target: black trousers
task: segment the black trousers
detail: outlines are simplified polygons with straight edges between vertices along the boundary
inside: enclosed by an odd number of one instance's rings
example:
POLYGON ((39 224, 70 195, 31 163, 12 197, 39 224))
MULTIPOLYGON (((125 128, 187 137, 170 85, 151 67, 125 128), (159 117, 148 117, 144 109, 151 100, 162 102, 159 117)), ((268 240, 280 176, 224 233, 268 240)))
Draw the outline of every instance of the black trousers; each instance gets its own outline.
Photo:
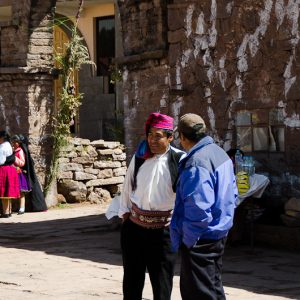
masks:
POLYGON ((171 299, 171 294, 172 290, 174 270, 176 258, 176 253, 172 252, 169 232, 169 228, 157 229, 147 229, 137 225, 128 219, 123 223, 121 231, 121 246, 122 250, 124 274, 123 281, 123 290, 124 300, 141 300, 144 285, 146 269, 148 270, 149 275, 153 291, 153 300, 167 300, 171 299))
POLYGON ((193 300, 197 299, 206 300, 222 300, 226 299, 223 288, 221 276, 222 270, 222 257, 224 250, 226 238, 218 240, 199 240, 196 245, 189 249, 184 244, 181 248, 181 261, 180 284, 181 295, 183 300, 193 300))

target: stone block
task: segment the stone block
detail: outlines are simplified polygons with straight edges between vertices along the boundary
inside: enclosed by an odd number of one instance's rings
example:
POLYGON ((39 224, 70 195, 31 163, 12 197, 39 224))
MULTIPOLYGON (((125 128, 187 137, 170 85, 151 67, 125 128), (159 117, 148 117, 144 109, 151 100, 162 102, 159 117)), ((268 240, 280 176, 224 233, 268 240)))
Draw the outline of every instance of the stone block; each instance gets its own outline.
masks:
POLYGON ((66 198, 61 194, 57 194, 57 203, 59 204, 63 204, 67 203, 66 198))
POLYGON ((58 179, 73 179, 73 172, 71 171, 67 172, 59 172, 58 177, 58 179))
POLYGON ((97 159, 99 161, 112 161, 113 160, 112 155, 99 155, 97 159))
POLYGON ((99 169, 87 168, 86 169, 85 167, 84 172, 89 174, 98 175, 99 173, 99 169))
POLYGON ((71 180, 64 180, 59 182, 58 183, 58 193, 62 194, 66 199, 68 203, 72 203, 81 202, 86 200, 87 192, 87 188, 84 183, 71 180))
POLYGON ((124 177, 122 176, 118 177, 116 177, 105 179, 97 179, 89 181, 86 183, 86 187, 95 186, 100 186, 111 185, 123 183, 124 179, 124 177))
POLYGON ((34 38, 30 40, 31 44, 31 45, 36 46, 48 46, 52 44, 52 41, 50 40, 41 39, 37 39, 34 38))
POLYGON ((84 157, 76 157, 72 159, 72 162, 75 163, 85 165, 92 165, 94 161, 94 158, 92 158, 88 156, 84 157))
POLYGON ((93 146, 97 148, 102 148, 106 149, 105 148, 111 149, 118 148, 116 147, 120 146, 120 142, 107 141, 101 140, 96 140, 98 141, 94 141, 90 143, 92 147, 93 146))
POLYGON ((75 146, 75 151, 80 152, 84 151, 84 147, 81 145, 77 146, 75 146))
POLYGON ((121 167, 121 162, 117 161, 95 161, 94 164, 94 168, 102 169, 109 168, 117 168, 121 167))
POLYGON ((119 155, 113 154, 113 159, 119 161, 125 161, 126 159, 126 155, 127 154, 123 153, 119 155))
POLYGON ((118 147, 119 145, 120 147, 120 142, 105 142, 104 144, 104 148, 114 149, 118 147))
POLYGON ((126 167, 123 167, 119 168, 113 169, 113 176, 117 177, 120 176, 125 176, 126 174, 127 169, 126 167))
POLYGON ((113 170, 111 169, 104 169, 102 171, 101 169, 98 173, 98 176, 96 177, 100 178, 98 179, 109 178, 113 177, 113 170))
POLYGON ((63 172, 71 171, 75 171, 78 172, 83 171, 83 166, 79 164, 75 163, 64 163, 60 165, 59 166, 59 170, 63 172))
POLYGON ((82 172, 75 172, 74 175, 74 179, 79 181, 83 181, 97 179, 97 176, 95 175, 82 172))
POLYGON ((101 204, 101 199, 100 195, 94 192, 90 192, 88 195, 87 200, 92 203, 95 204, 101 204))
POLYGON ((49 40, 53 38, 53 34, 49 32, 34 32, 34 30, 31 34, 31 38, 36 39, 49 39, 49 40))
POLYGON ((58 159, 58 163, 60 164, 65 163, 69 163, 70 162, 69 158, 61 157, 58 159))
POLYGON ((94 187, 89 187, 88 186, 87 191, 88 194, 94 191, 94 187))
POLYGON ((61 156, 68 158, 73 158, 77 157, 77 153, 74 151, 70 152, 69 152, 62 154, 60 154, 60 157, 63 157, 61 156))
POLYGON ((30 54, 37 54, 41 53, 46 54, 52 54, 53 52, 53 48, 50 46, 37 46, 31 45, 30 44, 29 49, 30 54))
POLYGON ((93 141, 89 144, 97 148, 101 147, 102 149, 104 142, 104 140, 97 140, 93 141))
POLYGON ((101 149, 96 151, 101 155, 112 155, 117 149, 116 150, 108 149, 101 149))
POLYGON ((76 146, 84 145, 88 146, 86 145, 90 145, 91 141, 90 143, 90 140, 86 139, 76 138, 72 138, 71 140, 70 138, 70 143, 71 143, 76 146))
POLYGON ((98 155, 98 154, 94 147, 90 145, 88 145, 85 150, 87 154, 91 157, 97 157, 98 155))
POLYGON ((80 152, 79 151, 78 156, 83 157, 90 157, 88 153, 84 150, 80 152))
POLYGON ((101 188, 95 188, 95 192, 98 196, 99 195, 101 202, 107 203, 111 201, 111 196, 109 191, 105 189, 101 188))
POLYGON ((113 154, 118 155, 119 155, 123 154, 123 150, 119 148, 113 150, 113 154))

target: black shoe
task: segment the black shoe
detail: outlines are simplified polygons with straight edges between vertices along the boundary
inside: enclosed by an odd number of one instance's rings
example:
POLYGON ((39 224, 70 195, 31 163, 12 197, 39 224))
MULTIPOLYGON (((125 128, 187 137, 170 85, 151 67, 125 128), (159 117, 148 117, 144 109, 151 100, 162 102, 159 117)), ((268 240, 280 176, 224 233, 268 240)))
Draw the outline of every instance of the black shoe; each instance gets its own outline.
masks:
POLYGON ((1 218, 8 218, 12 216, 9 214, 3 214, 2 213, 1 218))
POLYGON ((25 213, 25 211, 20 211, 16 214, 21 215, 25 213))

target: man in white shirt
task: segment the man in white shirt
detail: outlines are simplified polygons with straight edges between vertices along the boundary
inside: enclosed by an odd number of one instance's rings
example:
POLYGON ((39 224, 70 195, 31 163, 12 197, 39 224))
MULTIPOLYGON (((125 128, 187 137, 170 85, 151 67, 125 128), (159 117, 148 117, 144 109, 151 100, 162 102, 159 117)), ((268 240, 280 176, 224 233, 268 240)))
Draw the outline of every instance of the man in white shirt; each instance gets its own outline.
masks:
POLYGON ((155 300, 166 300, 171 299, 172 285, 176 253, 172 252, 168 227, 175 200, 175 190, 178 172, 178 164, 183 152, 169 145, 173 139, 173 118, 159 113, 151 113, 147 120, 145 128, 147 140, 142 142, 131 161, 126 175, 122 193, 119 214, 123 221, 121 233, 121 243, 124 269, 123 288, 124 300, 141 300, 142 296, 146 269, 148 270, 155 300))

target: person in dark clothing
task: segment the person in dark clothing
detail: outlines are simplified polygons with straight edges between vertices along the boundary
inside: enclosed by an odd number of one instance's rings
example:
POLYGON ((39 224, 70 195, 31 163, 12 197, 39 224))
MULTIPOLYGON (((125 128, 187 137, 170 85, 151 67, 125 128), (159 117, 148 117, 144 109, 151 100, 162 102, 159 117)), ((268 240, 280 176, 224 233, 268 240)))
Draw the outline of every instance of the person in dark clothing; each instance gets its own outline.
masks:
POLYGON ((47 209, 46 201, 36 174, 35 172, 34 163, 29 150, 28 147, 28 139, 25 135, 20 134, 18 135, 21 147, 23 149, 25 156, 25 164, 23 168, 25 171, 28 177, 29 183, 31 188, 31 192, 27 193, 26 196, 26 211, 33 212, 46 211, 47 209))

